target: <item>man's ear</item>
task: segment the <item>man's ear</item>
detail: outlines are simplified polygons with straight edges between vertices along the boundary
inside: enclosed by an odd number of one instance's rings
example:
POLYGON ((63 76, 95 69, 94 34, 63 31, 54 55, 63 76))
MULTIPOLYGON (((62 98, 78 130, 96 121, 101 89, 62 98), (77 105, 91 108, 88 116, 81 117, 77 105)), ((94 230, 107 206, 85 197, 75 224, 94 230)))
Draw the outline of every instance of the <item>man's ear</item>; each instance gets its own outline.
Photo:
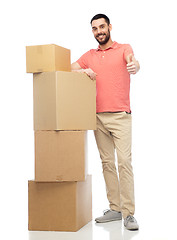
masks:
POLYGON ((112 28, 112 24, 109 24, 109 29, 111 32, 112 28))

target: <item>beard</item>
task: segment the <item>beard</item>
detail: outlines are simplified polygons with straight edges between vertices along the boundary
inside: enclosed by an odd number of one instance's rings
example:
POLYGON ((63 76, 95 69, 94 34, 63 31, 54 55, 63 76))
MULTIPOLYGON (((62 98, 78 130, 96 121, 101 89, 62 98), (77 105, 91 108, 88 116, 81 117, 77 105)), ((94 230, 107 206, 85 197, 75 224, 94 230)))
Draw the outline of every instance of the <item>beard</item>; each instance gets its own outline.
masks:
POLYGON ((105 44, 109 41, 110 37, 110 32, 109 29, 106 35, 106 33, 102 34, 98 34, 95 38, 98 42, 100 45, 104 45, 105 44), (104 36, 106 37, 102 40, 99 40, 98 37, 100 36, 104 36))

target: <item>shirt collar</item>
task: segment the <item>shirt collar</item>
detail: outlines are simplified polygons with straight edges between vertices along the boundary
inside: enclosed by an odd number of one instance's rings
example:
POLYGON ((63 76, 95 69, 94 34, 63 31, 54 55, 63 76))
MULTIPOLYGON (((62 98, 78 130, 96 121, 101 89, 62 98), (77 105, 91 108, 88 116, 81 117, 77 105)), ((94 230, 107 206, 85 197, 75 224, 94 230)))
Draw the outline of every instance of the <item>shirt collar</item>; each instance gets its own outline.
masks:
POLYGON ((98 48, 97 47, 96 51, 104 51, 110 49, 114 49, 118 47, 118 43, 115 41, 114 41, 111 46, 104 50, 101 49, 99 45, 98 48))

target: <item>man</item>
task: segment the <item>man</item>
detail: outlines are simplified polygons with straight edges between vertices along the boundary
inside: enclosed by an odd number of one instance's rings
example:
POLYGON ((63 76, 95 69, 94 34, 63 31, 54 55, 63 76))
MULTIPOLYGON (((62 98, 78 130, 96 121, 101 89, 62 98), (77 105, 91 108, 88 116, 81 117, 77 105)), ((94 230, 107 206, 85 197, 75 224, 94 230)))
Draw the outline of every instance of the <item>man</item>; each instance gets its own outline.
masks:
POLYGON ((72 64, 72 70, 85 73, 93 80, 96 80, 97 95, 96 99, 97 117, 97 130, 94 132, 98 148, 102 162, 103 173, 106 185, 107 195, 110 205, 110 210, 104 212, 103 216, 95 219, 98 223, 107 222, 117 220, 121 220, 123 214, 124 222, 124 226, 129 230, 138 230, 139 228, 138 224, 133 215, 135 210, 134 195, 134 181, 131 160, 131 114, 129 94, 130 88, 130 74, 136 74, 140 67, 138 62, 135 58, 131 46, 127 44, 120 44, 112 40, 110 34, 112 26, 108 17, 103 14, 96 14, 91 21, 92 31, 97 42, 98 40, 99 46, 96 50, 92 49, 79 58, 77 61, 72 64), (116 150, 118 161, 118 168, 119 178, 115 165, 115 150, 116 150))

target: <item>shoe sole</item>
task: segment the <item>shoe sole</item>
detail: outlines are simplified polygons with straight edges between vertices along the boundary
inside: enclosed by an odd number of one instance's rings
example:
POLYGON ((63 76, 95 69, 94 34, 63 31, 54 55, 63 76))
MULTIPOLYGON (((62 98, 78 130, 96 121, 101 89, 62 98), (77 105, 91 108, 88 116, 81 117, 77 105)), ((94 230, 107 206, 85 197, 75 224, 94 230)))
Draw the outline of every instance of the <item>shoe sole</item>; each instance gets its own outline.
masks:
POLYGON ((138 231, 139 229, 140 228, 131 229, 127 229, 126 227, 127 230, 132 231, 138 231))
POLYGON ((105 223, 115 221, 119 221, 123 219, 121 218, 122 219, 119 218, 117 219, 112 219, 101 221, 95 219, 96 223, 105 223))
POLYGON ((135 231, 139 230, 139 227, 135 228, 128 228, 125 226, 124 226, 127 230, 131 231, 135 231))

